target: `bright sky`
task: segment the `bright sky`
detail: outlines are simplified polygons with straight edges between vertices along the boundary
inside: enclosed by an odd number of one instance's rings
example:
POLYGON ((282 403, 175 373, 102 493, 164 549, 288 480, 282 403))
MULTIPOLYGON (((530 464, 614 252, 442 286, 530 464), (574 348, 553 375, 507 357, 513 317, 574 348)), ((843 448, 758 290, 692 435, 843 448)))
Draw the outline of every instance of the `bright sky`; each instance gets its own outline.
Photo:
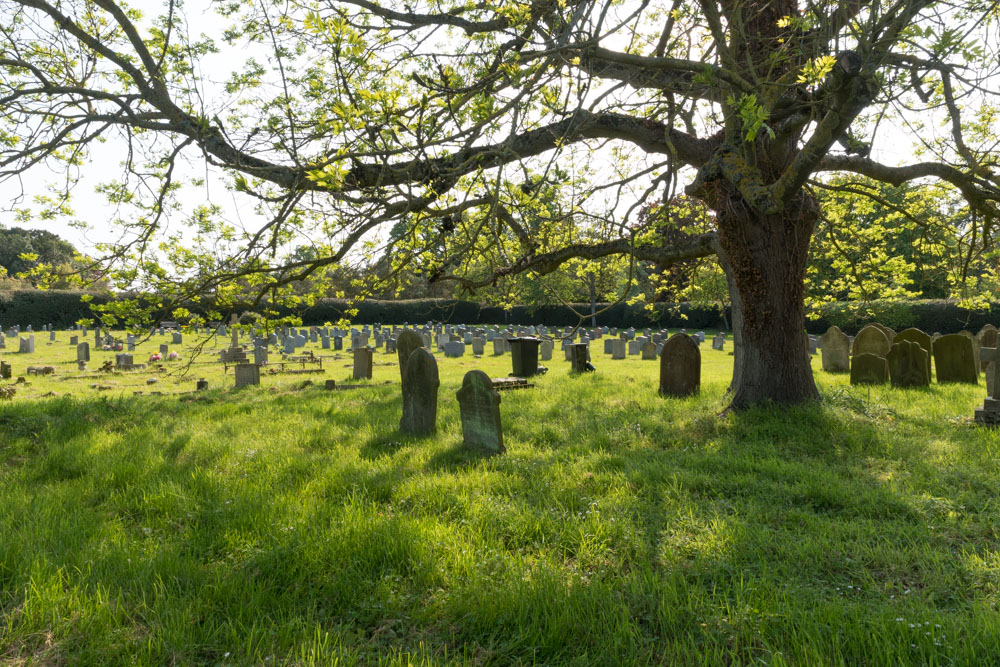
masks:
MULTIPOLYGON (((115 240, 113 228, 106 223, 114 214, 101 195, 95 193, 94 188, 100 181, 118 178, 125 147, 121 141, 113 141, 92 147, 91 161, 75 193, 74 207, 78 218, 87 222, 88 228, 84 230, 71 227, 62 221, 33 221, 27 226, 51 231, 68 240, 85 253, 92 249, 95 243, 115 240)), ((188 23, 215 39, 221 51, 203 59, 201 63, 205 102, 222 116, 221 106, 227 103, 221 84, 231 72, 239 69, 254 49, 228 47, 220 38, 226 22, 211 9, 209 0, 188 0, 185 7, 188 23)), ((200 204, 213 203, 220 206, 231 223, 252 226, 259 222, 249 198, 228 191, 218 176, 206 171, 206 166, 193 150, 188 152, 189 160, 182 175, 207 177, 205 187, 187 190, 183 196, 185 213, 200 204)), ((887 164, 897 164, 912 158, 910 143, 900 129, 882 129, 872 157, 887 164)), ((41 183, 62 180, 63 174, 37 170, 25 176, 20 184, 10 183, 0 185, 0 196, 8 200, 16 196, 22 186, 29 198, 42 192, 41 183)), ((15 224, 8 216, 0 217, 1 224, 15 224)), ((266 55, 258 52, 257 59, 266 63, 266 55)))

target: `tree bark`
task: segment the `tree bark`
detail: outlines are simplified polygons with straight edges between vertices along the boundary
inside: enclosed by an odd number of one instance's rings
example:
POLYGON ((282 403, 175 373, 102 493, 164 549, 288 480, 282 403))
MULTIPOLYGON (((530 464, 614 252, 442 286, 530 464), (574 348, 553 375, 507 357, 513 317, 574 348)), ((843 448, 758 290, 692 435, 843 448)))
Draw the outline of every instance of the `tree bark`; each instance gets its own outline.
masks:
POLYGON ((589 293, 591 305, 591 326, 595 328, 597 327, 597 317, 596 319, 597 304, 596 277, 592 274, 589 274, 589 293))
POLYGON ((815 225, 818 209, 815 201, 805 193, 796 198, 778 215, 764 216, 752 211, 736 193, 730 193, 715 207, 719 231, 717 253, 730 285, 734 339, 734 367, 729 408, 738 410, 766 402, 785 404, 801 403, 818 399, 819 395, 812 375, 804 326, 804 279, 810 241, 815 225))

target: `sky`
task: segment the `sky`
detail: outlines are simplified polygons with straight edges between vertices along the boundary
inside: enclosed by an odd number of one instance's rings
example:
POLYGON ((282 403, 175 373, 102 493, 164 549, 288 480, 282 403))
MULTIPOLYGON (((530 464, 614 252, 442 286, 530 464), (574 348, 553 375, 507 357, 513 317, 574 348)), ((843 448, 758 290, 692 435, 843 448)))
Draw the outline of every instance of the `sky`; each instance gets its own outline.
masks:
MULTIPOLYGON (((33 220, 25 226, 51 231, 68 240, 84 253, 91 252, 95 243, 116 241, 115 233, 107 222, 114 214, 102 196, 95 193, 94 188, 101 180, 115 178, 125 150, 124 142, 112 140, 102 145, 93 146, 89 163, 74 195, 74 206, 78 217, 89 224, 86 230, 71 227, 62 221, 33 220)), ((207 0, 189 0, 184 7, 190 25, 215 38, 221 52, 204 57, 200 64, 205 85, 204 94, 210 105, 223 95, 221 83, 229 73, 239 69, 255 48, 247 45, 229 47, 220 39, 227 22, 216 14, 207 0)), ((261 221, 253 210, 253 203, 249 198, 227 190, 218 173, 210 172, 194 151, 187 151, 192 160, 186 163, 180 176, 205 176, 204 187, 185 190, 182 199, 185 211, 209 202, 221 206, 225 217, 233 223, 253 226, 261 221)), ((873 159, 890 164, 898 164, 912 159, 911 143, 899 129, 892 128, 881 134, 872 154, 873 159)), ((0 196, 9 201, 19 192, 22 183, 29 198, 40 191, 40 183, 63 177, 59 172, 37 170, 23 176, 21 183, 11 182, 0 184, 0 196)), ((0 216, 0 223, 13 224, 10 220, 0 216)), ((266 61, 265 54, 257 53, 258 60, 266 61)))

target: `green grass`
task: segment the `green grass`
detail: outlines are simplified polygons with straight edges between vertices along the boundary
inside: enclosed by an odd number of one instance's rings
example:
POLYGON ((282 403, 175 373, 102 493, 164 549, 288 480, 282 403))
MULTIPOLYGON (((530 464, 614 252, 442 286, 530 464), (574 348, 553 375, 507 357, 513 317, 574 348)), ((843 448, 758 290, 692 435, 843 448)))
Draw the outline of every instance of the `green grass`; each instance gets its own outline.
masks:
MULTIPOLYGON (((935 386, 923 390, 857 389, 817 369, 824 404, 790 409, 765 408, 719 418, 733 358, 704 344, 702 394, 694 399, 668 400, 656 396, 657 363, 606 358, 598 341, 593 359, 598 373, 572 378, 559 353, 535 389, 502 394, 507 454, 490 457, 463 450, 455 395, 465 371, 478 367, 496 376, 509 373, 509 357, 438 359, 441 376, 438 435, 422 440, 399 435, 398 370, 380 350, 372 388, 340 392, 298 387, 304 377, 268 377, 260 389, 230 391, 230 379, 204 365, 186 379, 163 377, 159 390, 188 390, 201 375, 210 376, 211 392, 178 396, 131 396, 149 374, 112 378, 120 389, 97 394, 82 380, 39 379, 0 409, 0 663, 25 664, 768 664, 775 665, 992 664, 1000 654, 998 433, 970 424, 985 387, 935 386), (74 396, 27 400, 25 395, 50 391, 74 396)), ((346 359, 328 363, 326 377, 347 380, 346 359)), ((69 349, 63 342, 33 356, 32 364, 69 349)))

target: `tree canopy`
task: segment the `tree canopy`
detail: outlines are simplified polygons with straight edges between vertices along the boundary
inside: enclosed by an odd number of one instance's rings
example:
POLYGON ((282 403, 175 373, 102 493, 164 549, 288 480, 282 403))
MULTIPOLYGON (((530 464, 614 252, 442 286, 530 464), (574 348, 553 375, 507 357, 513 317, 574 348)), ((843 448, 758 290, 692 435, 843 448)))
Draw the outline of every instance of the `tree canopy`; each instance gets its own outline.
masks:
POLYGON ((250 289, 258 301, 311 298, 295 286, 326 269, 377 256, 390 258, 385 276, 415 273, 475 290, 519 274, 545 275, 568 263, 621 255, 666 266, 678 261, 717 254, 732 297, 736 340, 732 406, 739 408, 765 400, 796 402, 817 396, 805 354, 803 323, 807 259, 821 205, 815 189, 827 178, 891 184, 934 181, 962 200, 969 247, 987 248, 992 241, 1000 191, 996 169, 997 5, 986 2, 831 0, 803 3, 787 0, 542 0, 466 2, 415 0, 400 7, 367 0, 266 1, 232 0, 212 4, 229 26, 222 34, 201 35, 190 4, 167 0, 155 16, 113 0, 0 0, 3 45, 0 64, 0 174, 10 179, 56 162, 66 175, 40 203, 46 214, 72 215, 70 194, 96 142, 112 139, 121 151, 121 174, 101 186, 121 229, 120 241, 102 248, 118 283, 177 301, 210 293, 223 304, 250 289), (254 201, 260 224, 235 225, 212 201, 191 211, 181 208, 183 160, 199 160, 222 173, 234 194, 254 201), (664 234, 664 224, 683 228, 686 213, 669 210, 682 194, 704 207, 711 228, 699 234, 664 234), (203 69, 220 51, 241 53, 245 62, 226 75, 203 69), (908 140, 917 148, 903 163, 878 159, 908 140), (639 219, 638 210, 654 201, 668 205, 667 214, 639 219), (307 256, 290 250, 304 238, 316 249, 307 256), (183 219, 184 232, 167 226, 183 219))

